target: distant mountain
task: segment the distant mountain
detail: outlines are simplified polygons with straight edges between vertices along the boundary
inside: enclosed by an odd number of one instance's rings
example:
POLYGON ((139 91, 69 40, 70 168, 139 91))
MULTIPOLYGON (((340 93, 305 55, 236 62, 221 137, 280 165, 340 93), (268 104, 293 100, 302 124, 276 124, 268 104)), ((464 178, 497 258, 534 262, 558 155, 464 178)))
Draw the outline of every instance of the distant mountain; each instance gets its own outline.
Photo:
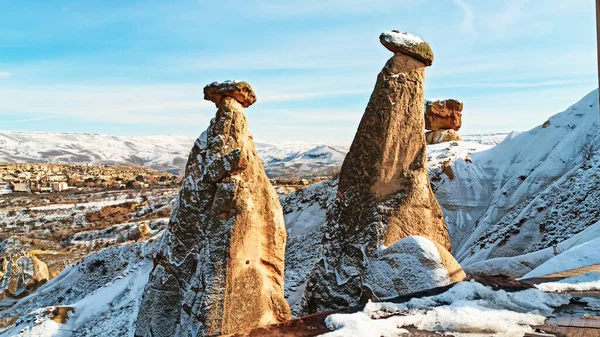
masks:
POLYGON ((191 147, 195 139, 187 136, 156 136, 122 137, 98 134, 80 133, 15 132, 0 131, 0 162, 19 163, 72 162, 78 163, 134 165, 143 166, 176 174, 184 167, 191 147))
MULTIPOLYGON (((185 167, 189 152, 196 138, 187 136, 173 136, 169 135, 151 136, 124 137, 101 134, 73 133, 24 132, 0 131, 0 162, 17 163, 28 163, 65 162, 117 165, 137 165, 181 175, 185 167)), ((256 148, 270 178, 289 178, 293 177, 308 178, 331 175, 341 164, 350 146, 318 143, 289 142, 272 144, 257 142, 256 148)), ((502 141, 507 134, 488 134, 464 135, 466 141, 490 145, 494 145, 502 141)))

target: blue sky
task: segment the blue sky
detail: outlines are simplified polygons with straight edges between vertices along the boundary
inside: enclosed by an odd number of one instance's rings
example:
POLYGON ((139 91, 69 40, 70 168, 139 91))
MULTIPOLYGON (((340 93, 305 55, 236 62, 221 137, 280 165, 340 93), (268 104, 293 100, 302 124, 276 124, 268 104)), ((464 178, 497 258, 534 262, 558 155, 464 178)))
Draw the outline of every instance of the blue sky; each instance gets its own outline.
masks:
POLYGON ((0 12, 0 130, 109 133, 117 135, 178 134, 198 136, 216 111, 214 105, 202 99, 202 87, 212 81, 232 79, 246 80, 254 87, 259 102, 247 109, 251 132, 261 141, 351 142, 375 82, 377 74, 391 55, 377 40, 383 30, 400 29, 414 33, 430 43, 435 54, 434 64, 427 69, 426 96, 430 98, 456 98, 465 102, 462 133, 525 130, 541 123, 554 113, 560 112, 598 86, 597 77, 594 2, 589 0, 377 0, 199 1, 49 1, 6 0, 0 12))

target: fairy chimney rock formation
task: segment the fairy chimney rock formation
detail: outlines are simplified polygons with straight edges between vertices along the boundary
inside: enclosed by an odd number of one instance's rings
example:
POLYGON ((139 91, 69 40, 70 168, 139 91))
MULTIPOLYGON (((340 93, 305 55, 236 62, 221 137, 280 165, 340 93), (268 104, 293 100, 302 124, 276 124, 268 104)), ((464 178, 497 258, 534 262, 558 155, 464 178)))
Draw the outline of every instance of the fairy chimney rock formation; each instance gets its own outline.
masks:
POLYGON ((209 84, 204 90, 205 98, 216 103, 218 110, 208 129, 198 138, 191 151, 178 201, 174 208, 168 228, 163 237, 149 281, 144 292, 136 326, 135 336, 144 337, 173 336, 211 336, 231 333, 249 328, 282 322, 291 318, 289 307, 284 298, 284 258, 286 235, 282 210, 276 193, 265 173, 254 146, 243 107, 251 105, 257 98, 247 82, 228 82, 209 84))
POLYGON ((454 99, 447 99, 445 100, 427 101, 425 105, 425 129, 430 131, 426 133, 426 139, 428 144, 436 144, 449 141, 463 140, 456 131, 460 130, 462 123, 462 117, 463 103, 454 99))
POLYGON ((428 44, 412 34, 391 31, 381 35, 380 42, 394 53, 377 77, 377 81, 348 154, 343 163, 340 174, 336 201, 328 216, 329 222, 325 229, 323 241, 323 257, 314 267, 309 278, 302 302, 303 313, 314 313, 356 305, 368 286, 364 281, 367 265, 377 252, 408 236, 419 235, 436 242, 449 251, 450 242, 442 211, 431 189, 426 164, 426 146, 424 134, 424 91, 425 67, 431 64, 434 56, 428 44))

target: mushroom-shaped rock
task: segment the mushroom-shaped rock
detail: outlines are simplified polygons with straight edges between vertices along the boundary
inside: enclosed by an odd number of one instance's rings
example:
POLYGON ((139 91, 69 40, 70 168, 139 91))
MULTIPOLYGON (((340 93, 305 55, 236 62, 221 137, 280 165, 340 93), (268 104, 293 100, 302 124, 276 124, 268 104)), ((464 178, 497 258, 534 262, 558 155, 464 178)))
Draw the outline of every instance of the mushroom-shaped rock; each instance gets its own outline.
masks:
POLYGON ((402 53, 413 57, 423 62, 426 66, 430 66, 433 62, 434 56, 429 44, 420 38, 412 34, 397 30, 390 30, 392 31, 383 32, 380 36, 380 42, 389 50, 395 53, 402 53))
POLYGON ((231 97, 238 101, 245 109, 256 102, 256 96, 251 86, 247 82, 230 80, 229 81, 219 82, 214 82, 204 87, 204 99, 214 102, 218 108, 225 97, 231 97))
POLYGON ((453 129, 454 131, 458 131, 462 124, 462 117, 463 103, 454 99, 445 99, 447 100, 426 101, 425 108, 425 129, 434 131, 448 129, 453 129))

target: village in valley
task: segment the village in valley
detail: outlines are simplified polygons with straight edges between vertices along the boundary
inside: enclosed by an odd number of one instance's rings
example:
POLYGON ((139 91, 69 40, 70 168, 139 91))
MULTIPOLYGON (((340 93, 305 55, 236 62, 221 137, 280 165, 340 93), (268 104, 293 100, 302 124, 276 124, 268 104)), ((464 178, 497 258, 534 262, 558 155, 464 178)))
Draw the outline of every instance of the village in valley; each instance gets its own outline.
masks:
POLYGON ((9 164, 0 164, 0 195, 15 193, 47 193, 71 191, 115 190, 126 189, 138 189, 177 186, 180 182, 179 178, 171 174, 142 167, 80 164, 57 164, 53 163, 43 164, 38 163, 30 164, 9 164))

